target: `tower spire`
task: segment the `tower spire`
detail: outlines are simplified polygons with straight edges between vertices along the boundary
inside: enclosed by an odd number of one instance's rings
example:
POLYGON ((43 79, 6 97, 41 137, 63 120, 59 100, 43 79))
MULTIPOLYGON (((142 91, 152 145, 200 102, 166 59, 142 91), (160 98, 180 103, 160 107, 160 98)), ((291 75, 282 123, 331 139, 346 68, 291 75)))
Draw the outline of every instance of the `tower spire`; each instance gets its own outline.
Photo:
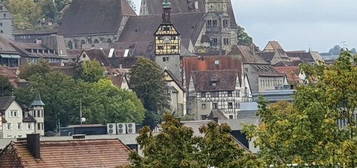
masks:
POLYGON ((171 9, 171 4, 169 0, 164 0, 162 4, 163 8, 163 13, 162 15, 163 23, 171 23, 170 19, 171 9))

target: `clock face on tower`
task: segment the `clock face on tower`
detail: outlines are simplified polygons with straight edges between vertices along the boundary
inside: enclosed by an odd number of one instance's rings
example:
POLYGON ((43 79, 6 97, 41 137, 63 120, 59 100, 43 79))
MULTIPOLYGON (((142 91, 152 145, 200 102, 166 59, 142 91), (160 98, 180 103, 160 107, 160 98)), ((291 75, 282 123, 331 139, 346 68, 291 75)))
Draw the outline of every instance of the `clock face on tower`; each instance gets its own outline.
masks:
POLYGON ((155 54, 158 55, 179 55, 180 53, 180 36, 175 27, 171 24, 161 24, 155 34, 155 54))

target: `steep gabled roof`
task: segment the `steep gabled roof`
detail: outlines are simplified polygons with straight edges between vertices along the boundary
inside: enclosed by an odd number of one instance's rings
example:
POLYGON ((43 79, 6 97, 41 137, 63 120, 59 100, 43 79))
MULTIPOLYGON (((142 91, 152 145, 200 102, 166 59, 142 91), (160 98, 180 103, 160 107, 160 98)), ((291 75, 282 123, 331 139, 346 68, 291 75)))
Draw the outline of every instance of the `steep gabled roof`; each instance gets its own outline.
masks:
POLYGON ((236 71, 240 77, 242 74, 242 62, 239 58, 235 57, 227 56, 203 56, 201 57, 184 57, 182 62, 185 75, 186 82, 186 86, 189 86, 189 83, 191 78, 192 72, 197 71, 221 70, 229 70, 236 71))
MULTIPOLYGON (((171 0, 171 11, 173 14, 182 13, 180 14, 187 13, 203 13, 206 11, 205 6, 205 0, 198 0, 198 5, 196 10, 195 5, 195 0, 171 0)), ((162 4, 163 0, 142 0, 142 4, 146 4, 141 6, 141 8, 145 11, 141 11, 141 14, 150 15, 161 15, 163 12, 162 8, 162 4), (142 8, 146 7, 146 9, 145 10, 142 8)), ((230 0, 228 2, 228 14, 231 19, 231 24, 233 27, 238 25, 237 24, 235 18, 234 11, 230 0)), ((188 20, 189 23, 192 20, 188 20)))
POLYGON ((4 110, 5 112, 14 100, 15 102, 15 97, 13 96, 2 96, 4 97, 0 97, 0 113, 4 112, 4 110))
POLYGON ((283 50, 282 46, 280 45, 278 41, 269 41, 265 48, 264 48, 263 52, 276 52, 278 50, 283 50))
POLYGON ((290 51, 292 52, 287 52, 287 54, 288 56, 293 58, 296 57, 294 58, 298 58, 304 63, 314 63, 315 61, 311 53, 312 52, 298 51, 290 51))
POLYGON ((216 70, 211 71, 195 71, 192 73, 193 81, 195 88, 196 92, 203 92, 222 91, 234 91, 236 87, 237 83, 237 78, 239 78, 238 73, 237 71, 229 70, 216 70), (212 84, 214 81, 215 85, 212 84))
POLYGON ((136 15, 126 0, 73 0, 69 8, 65 10, 62 22, 59 28, 58 34, 63 35, 66 37, 95 34, 116 34, 119 29, 123 16, 134 16, 136 15))
POLYGON ((105 140, 80 140, 58 141, 44 141, 40 142, 41 159, 35 159, 31 154, 27 147, 27 143, 23 141, 11 142, 0 155, 0 167, 26 167, 47 168, 51 167, 60 168, 91 167, 116 167, 129 165, 129 155, 130 149, 117 139, 109 139, 105 140))
MULTIPOLYGON (((154 33, 162 22, 161 15, 150 15, 148 16, 142 16, 130 17, 119 39, 119 42, 127 42, 148 41, 154 41, 154 33)), ((171 19, 172 23, 176 28, 179 33, 180 31, 181 39, 190 39, 194 42, 196 41, 199 35, 201 29, 204 24, 203 13, 187 13, 185 14, 171 14, 171 19), (187 21, 189 17, 190 22, 187 21)))
POLYGON ((280 67, 274 66, 273 68, 280 73, 282 73, 286 75, 287 77, 288 83, 291 84, 295 84, 299 83, 300 79, 299 76, 300 70, 298 66, 278 66, 280 67))
POLYGON ((242 45, 236 45, 232 47, 232 51, 227 55, 237 55, 241 56, 242 59, 244 63, 267 63, 269 62, 265 61, 257 51, 254 51, 255 49, 251 47, 242 45))

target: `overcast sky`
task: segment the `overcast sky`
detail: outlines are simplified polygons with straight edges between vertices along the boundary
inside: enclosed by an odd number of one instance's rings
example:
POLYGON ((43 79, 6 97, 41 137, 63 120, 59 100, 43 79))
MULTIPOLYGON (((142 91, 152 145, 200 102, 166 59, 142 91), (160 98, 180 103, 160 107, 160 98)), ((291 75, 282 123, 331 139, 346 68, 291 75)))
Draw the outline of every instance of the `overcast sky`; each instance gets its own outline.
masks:
MULTIPOLYGON (((310 49, 323 52, 331 48, 336 44, 344 45, 349 48, 353 48, 357 47, 357 0, 232 0, 237 22, 241 25, 246 28, 247 32, 253 37, 255 43, 263 49, 269 40, 276 40, 280 42, 284 49, 289 50, 305 50, 310 49)), ((141 0, 134 0, 138 7, 141 0)))

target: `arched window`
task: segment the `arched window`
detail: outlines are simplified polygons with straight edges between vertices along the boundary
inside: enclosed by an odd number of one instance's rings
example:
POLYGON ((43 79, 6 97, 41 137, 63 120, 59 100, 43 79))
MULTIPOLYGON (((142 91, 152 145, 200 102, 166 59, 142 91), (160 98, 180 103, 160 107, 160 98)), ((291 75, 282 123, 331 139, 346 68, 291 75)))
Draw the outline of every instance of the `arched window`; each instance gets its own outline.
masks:
POLYGON ((107 43, 112 43, 112 40, 109 38, 107 41, 107 43))
POLYGON ((95 44, 98 44, 99 42, 98 38, 97 40, 96 38, 94 41, 95 44))
POLYGON ((82 45, 87 43, 86 42, 85 40, 81 40, 81 43, 82 45))

